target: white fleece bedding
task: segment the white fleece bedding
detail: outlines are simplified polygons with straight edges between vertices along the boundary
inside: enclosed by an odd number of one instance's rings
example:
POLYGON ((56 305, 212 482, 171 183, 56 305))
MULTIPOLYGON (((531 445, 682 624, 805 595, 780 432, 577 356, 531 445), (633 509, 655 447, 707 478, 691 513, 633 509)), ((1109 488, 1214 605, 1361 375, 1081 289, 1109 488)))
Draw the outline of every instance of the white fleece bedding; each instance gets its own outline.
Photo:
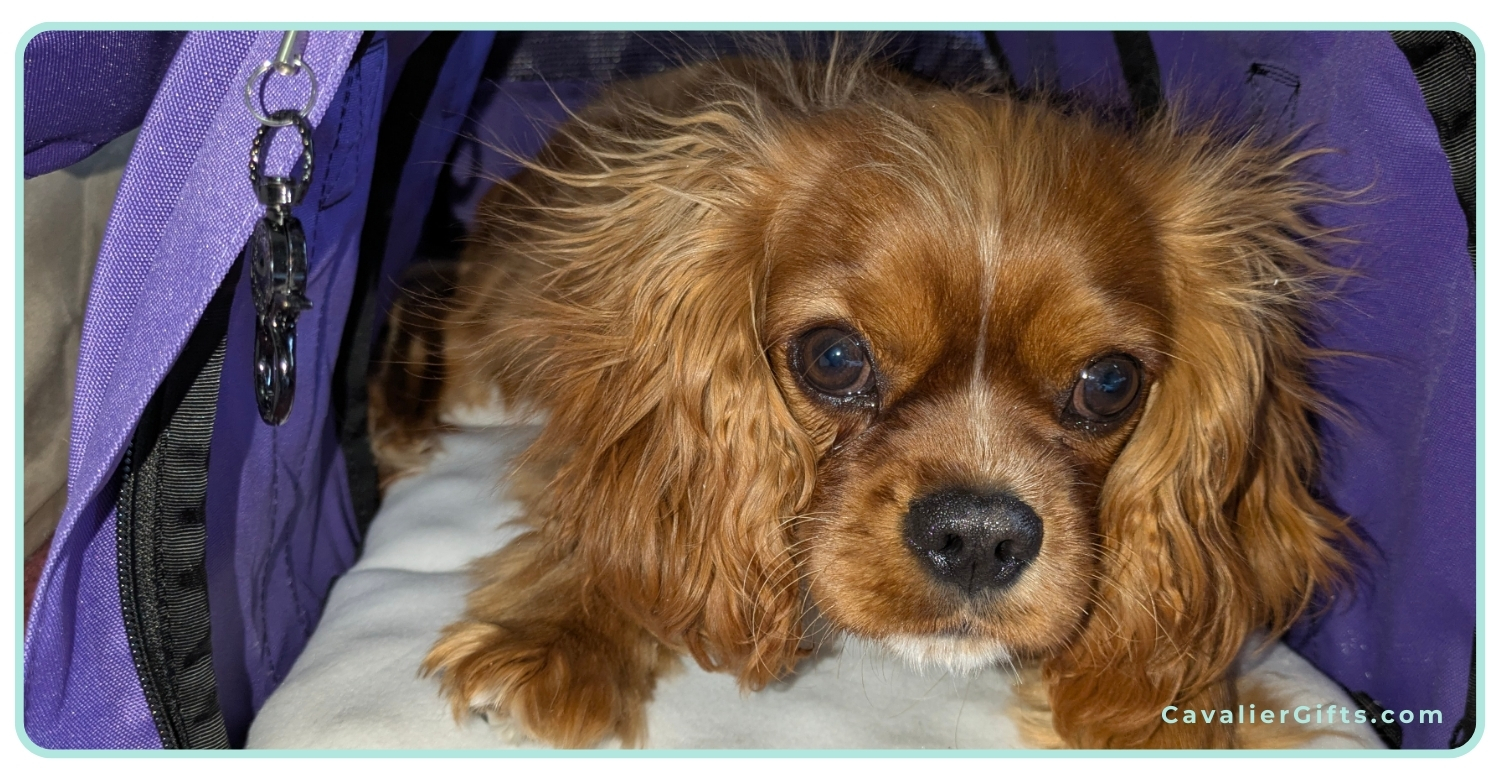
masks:
MULTIPOLYGON (((482 749, 535 748, 475 714, 456 724, 435 680, 418 677, 417 667, 441 628, 458 616, 469 584, 464 569, 469 560, 502 545, 518 532, 506 523, 518 509, 496 482, 504 461, 536 435, 534 426, 474 424, 448 436, 430 471, 394 484, 372 525, 362 558, 333 588, 319 626, 286 680, 264 705, 249 732, 250 748, 482 749)), ((689 662, 685 671, 661 680, 648 712, 649 748, 881 749, 908 748, 1008 749, 1022 747, 1005 712, 1011 697, 1009 670, 994 669, 968 677, 916 672, 878 648, 853 641, 808 661, 794 679, 742 696, 731 676, 705 672, 689 662)), ((1281 701, 1316 706, 1355 707, 1341 689, 1284 645, 1277 644, 1250 668, 1249 674, 1278 693, 1281 701)), ((1338 723, 1308 746, 1328 748, 1381 747, 1369 726, 1338 723)))

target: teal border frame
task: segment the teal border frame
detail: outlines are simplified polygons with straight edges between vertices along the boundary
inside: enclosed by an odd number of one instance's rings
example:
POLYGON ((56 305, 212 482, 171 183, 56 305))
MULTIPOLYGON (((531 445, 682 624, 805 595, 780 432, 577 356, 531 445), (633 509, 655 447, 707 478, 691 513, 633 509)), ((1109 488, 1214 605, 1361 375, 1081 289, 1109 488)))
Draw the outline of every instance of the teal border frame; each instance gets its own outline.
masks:
POLYGON ((284 30, 336 31, 375 29, 398 31, 427 30, 493 30, 552 31, 591 30, 689 31, 836 30, 895 31, 899 30, 1150 31, 1342 31, 1451 30, 1466 36, 1476 51, 1476 391, 1476 567, 1476 730, 1465 745, 1456 749, 1415 749, 1373 753, 1361 749, 1209 750, 981 750, 905 749, 883 750, 608 749, 384 750, 342 749, 314 750, 59 750, 44 748, 31 741, 24 728, 24 522, 15 524, 15 612, 15 728, 22 745, 38 756, 68 758, 447 758, 819 758, 1082 758, 1149 759, 1166 757, 1263 758, 1459 758, 1474 749, 1485 732, 1485 507, 1485 406, 1483 392, 1486 365, 1485 318, 1486 250, 1485 208, 1486 52, 1476 32, 1460 23, 1405 22, 1305 23, 1142 23, 1138 22, 980 23, 973 22, 863 23, 838 21, 787 23, 748 22, 684 23, 594 22, 510 23, 501 21, 436 24, 400 22, 371 25, 345 22, 245 23, 45 23, 25 31, 15 49, 15 254, 16 398, 15 420, 16 518, 24 518, 24 169, 23 77, 25 48, 38 33, 55 30, 284 30))

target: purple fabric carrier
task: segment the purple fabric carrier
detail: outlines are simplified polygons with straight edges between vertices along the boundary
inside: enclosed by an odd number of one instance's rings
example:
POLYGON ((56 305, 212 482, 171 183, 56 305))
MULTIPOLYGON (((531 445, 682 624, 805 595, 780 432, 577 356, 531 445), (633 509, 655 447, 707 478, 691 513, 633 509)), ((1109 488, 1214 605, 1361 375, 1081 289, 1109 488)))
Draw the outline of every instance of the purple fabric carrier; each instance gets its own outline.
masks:
MULTIPOLYGON (((385 71, 385 50, 407 47, 396 34, 375 36, 345 77, 345 88, 319 126, 318 155, 326 165, 299 213, 310 246, 309 294, 315 305, 298 322, 298 389, 290 419, 276 429, 265 425, 256 415, 250 369, 255 320, 245 273, 232 307, 216 426, 210 456, 207 565, 210 572, 216 679, 232 744, 240 741, 254 714, 290 670, 315 628, 332 581, 354 563, 360 541, 348 487, 346 462, 337 440, 331 407, 333 378, 360 260, 360 242, 386 89, 396 73, 385 71)), ((458 35, 425 110, 390 220, 386 255, 408 263, 439 170, 424 145, 452 144, 473 93, 493 33, 479 32, 458 35)))
POLYGON ((266 426, 256 411, 251 365, 256 321, 248 271, 241 273, 232 304, 209 463, 205 563, 208 573, 215 675, 230 744, 241 744, 255 711, 285 675, 317 623, 329 586, 356 558, 359 536, 350 507, 344 460, 331 431, 329 387, 359 257, 359 246, 387 78, 388 39, 378 34, 361 48, 315 132, 316 175, 302 204, 294 210, 305 231, 309 254, 307 295, 314 305, 297 320, 297 390, 289 418, 279 427, 266 426))
MULTIPOLYGON (((122 180, 102 246, 82 332, 68 474, 69 498, 38 586, 24 656, 26 732, 37 745, 47 748, 160 748, 160 740, 140 688, 125 637, 116 575, 112 477, 140 414, 240 250, 261 212, 246 175, 250 142, 257 126, 243 103, 243 84, 256 66, 272 57, 282 36, 276 32, 207 32, 187 34, 156 93, 122 180)), ((323 89, 308 119, 317 125, 339 96, 343 73, 361 35, 356 32, 311 33, 303 58, 318 73, 323 89)), ((305 79, 272 78, 265 91, 266 108, 300 107, 307 97, 305 79)), ((295 133, 278 133, 267 169, 286 171, 295 153, 295 133)), ((68 84, 55 84, 57 91, 37 99, 69 106, 68 84)), ((234 387, 233 366, 226 365, 226 387, 234 387)))
POLYGON ((156 94, 164 74, 185 34, 181 32, 116 31, 102 32, 43 31, 26 44, 24 55, 24 175, 29 178, 62 168, 83 159, 107 142, 140 125, 156 94))

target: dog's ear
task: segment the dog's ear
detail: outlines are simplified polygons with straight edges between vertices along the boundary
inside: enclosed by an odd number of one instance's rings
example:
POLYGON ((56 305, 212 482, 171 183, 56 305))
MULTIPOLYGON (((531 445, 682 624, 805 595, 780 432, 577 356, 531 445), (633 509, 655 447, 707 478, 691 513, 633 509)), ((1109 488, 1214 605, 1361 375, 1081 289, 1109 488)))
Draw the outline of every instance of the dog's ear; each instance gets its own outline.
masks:
POLYGON ((574 202, 525 215, 527 243, 552 270, 534 287, 545 292, 509 316, 508 341, 524 376, 524 393, 546 406, 550 420, 528 457, 561 465, 532 512, 559 551, 582 563, 592 599, 604 599, 664 641, 687 650, 705 667, 735 672, 746 687, 759 687, 790 669, 798 656, 803 605, 787 523, 809 499, 816 455, 779 394, 758 332, 767 268, 751 173, 727 137, 743 130, 724 109, 697 116, 661 118, 634 113, 628 138, 598 127, 580 129, 552 159, 570 160, 556 170, 537 169, 574 202), (527 340, 546 345, 528 353, 527 340))
POLYGON ((1233 723, 1164 724, 1163 708, 1233 710, 1232 666, 1248 636, 1261 627, 1278 637, 1308 606, 1315 594, 1341 580, 1350 532, 1344 520, 1320 504, 1307 490, 1320 460, 1312 417, 1319 403, 1305 376, 1311 351, 1304 340, 1305 309, 1320 266, 1309 250, 1315 231, 1302 216, 1313 192, 1294 175, 1297 157, 1247 144, 1221 145, 1208 135, 1182 135, 1163 125, 1142 144, 1140 186, 1154 202, 1171 308, 1170 363, 1151 389, 1142 419, 1102 487, 1099 510, 1100 574, 1092 615, 1078 640, 1046 665, 1055 728, 1064 739, 1078 746, 1228 747, 1236 743, 1233 723))

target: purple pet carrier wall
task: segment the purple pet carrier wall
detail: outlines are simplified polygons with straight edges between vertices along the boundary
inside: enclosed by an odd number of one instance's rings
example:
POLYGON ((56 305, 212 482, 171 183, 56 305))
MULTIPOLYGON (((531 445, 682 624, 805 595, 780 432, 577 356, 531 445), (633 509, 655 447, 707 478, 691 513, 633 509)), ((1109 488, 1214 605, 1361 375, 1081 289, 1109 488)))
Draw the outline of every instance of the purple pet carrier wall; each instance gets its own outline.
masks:
MULTIPOLYGON (((280 33, 188 33, 156 90, 121 183, 102 246, 83 327, 69 464, 69 498, 38 586, 34 612, 27 628, 25 661, 26 729, 41 747, 149 748, 161 744, 127 647, 119 600, 111 480, 139 415, 235 259, 261 212, 246 175, 250 140, 258 126, 243 103, 242 86, 253 69, 275 52, 280 33)), ((340 139, 329 128, 353 134, 348 143, 375 132, 383 74, 378 57, 365 62, 350 80, 342 78, 360 33, 314 33, 303 58, 327 83, 308 118, 318 125, 318 150, 332 150, 340 139), (363 121, 339 125, 321 121, 331 108, 339 119, 352 102, 363 121)), ((98 105, 72 103, 90 70, 68 70, 75 80, 52 79, 36 104, 86 112, 98 105)), ((352 540, 341 549, 319 549, 319 565, 300 573, 308 584, 333 578, 354 557, 352 540)), ((311 272, 316 275, 341 261, 321 232, 322 208, 302 218, 316 247, 311 272)), ((267 106, 300 106, 306 97, 306 81, 274 78, 268 85, 267 106)), ((358 226, 363 204, 352 192, 358 180, 351 176, 340 189, 347 214, 337 227, 358 226)), ((336 180, 327 173, 301 213, 323 205, 336 180)), ((269 168, 286 170, 294 152, 290 143, 279 143, 269 168)), ((91 39, 87 33, 42 33, 32 44, 68 37, 91 39)), ((254 529, 266 520, 257 516, 245 525, 254 529)))
MULTIPOLYGON (((1443 724, 1403 724, 1403 747, 1447 748, 1468 700, 1475 631, 1475 275, 1467 241, 1469 227, 1434 120, 1407 59, 1387 32, 1169 32, 1129 39, 1088 31, 912 34, 905 67, 935 76, 1004 57, 1017 81, 1127 106, 1149 96, 1127 42, 1153 53, 1161 98, 1201 115, 1214 113, 1300 135, 1299 146, 1334 149, 1310 163, 1320 181, 1361 195, 1351 204, 1318 208, 1315 218, 1347 230, 1332 262, 1358 271, 1320 312, 1313 338, 1321 345, 1362 355, 1320 363, 1317 381, 1352 416, 1352 426, 1325 425, 1324 496, 1357 522, 1372 545, 1355 592, 1295 629, 1290 643, 1347 689, 1395 710, 1442 709, 1443 724)), ((682 58, 731 49, 734 38, 720 34, 449 33, 435 60, 420 33, 314 32, 304 54, 323 86, 314 110, 317 177, 297 214, 308 232, 310 309, 299 322, 297 402, 287 423, 272 429, 258 420, 250 385, 249 274, 241 274, 233 300, 209 466, 206 561, 218 699, 232 742, 287 672, 317 622, 326 590, 357 556, 360 527, 331 403, 342 334, 367 282, 383 302, 431 223, 465 219, 479 193, 476 173, 503 171, 503 161, 475 138, 529 153, 562 113, 557 102, 580 103, 608 74, 650 72, 682 58), (430 96, 394 165, 375 159, 392 120, 387 108, 417 65, 430 69, 430 96), (363 245, 377 248, 374 280, 358 279, 363 245), (399 172, 399 184, 371 175, 377 169, 399 172)), ((69 468, 69 497, 38 591, 25 647, 25 719, 31 740, 45 748, 151 748, 163 745, 125 641, 116 568, 114 501, 120 461, 142 410, 176 358, 261 213, 244 174, 254 123, 240 99, 244 78, 277 47, 279 32, 178 34, 49 32, 32 39, 25 54, 26 175, 67 165, 145 118, 107 230, 84 327, 69 468), (101 112, 94 94, 116 95, 101 112)), ((301 105, 306 83, 277 77, 268 86, 267 106, 301 105)), ((291 133, 282 133, 276 150, 283 168, 292 151, 291 133)))

